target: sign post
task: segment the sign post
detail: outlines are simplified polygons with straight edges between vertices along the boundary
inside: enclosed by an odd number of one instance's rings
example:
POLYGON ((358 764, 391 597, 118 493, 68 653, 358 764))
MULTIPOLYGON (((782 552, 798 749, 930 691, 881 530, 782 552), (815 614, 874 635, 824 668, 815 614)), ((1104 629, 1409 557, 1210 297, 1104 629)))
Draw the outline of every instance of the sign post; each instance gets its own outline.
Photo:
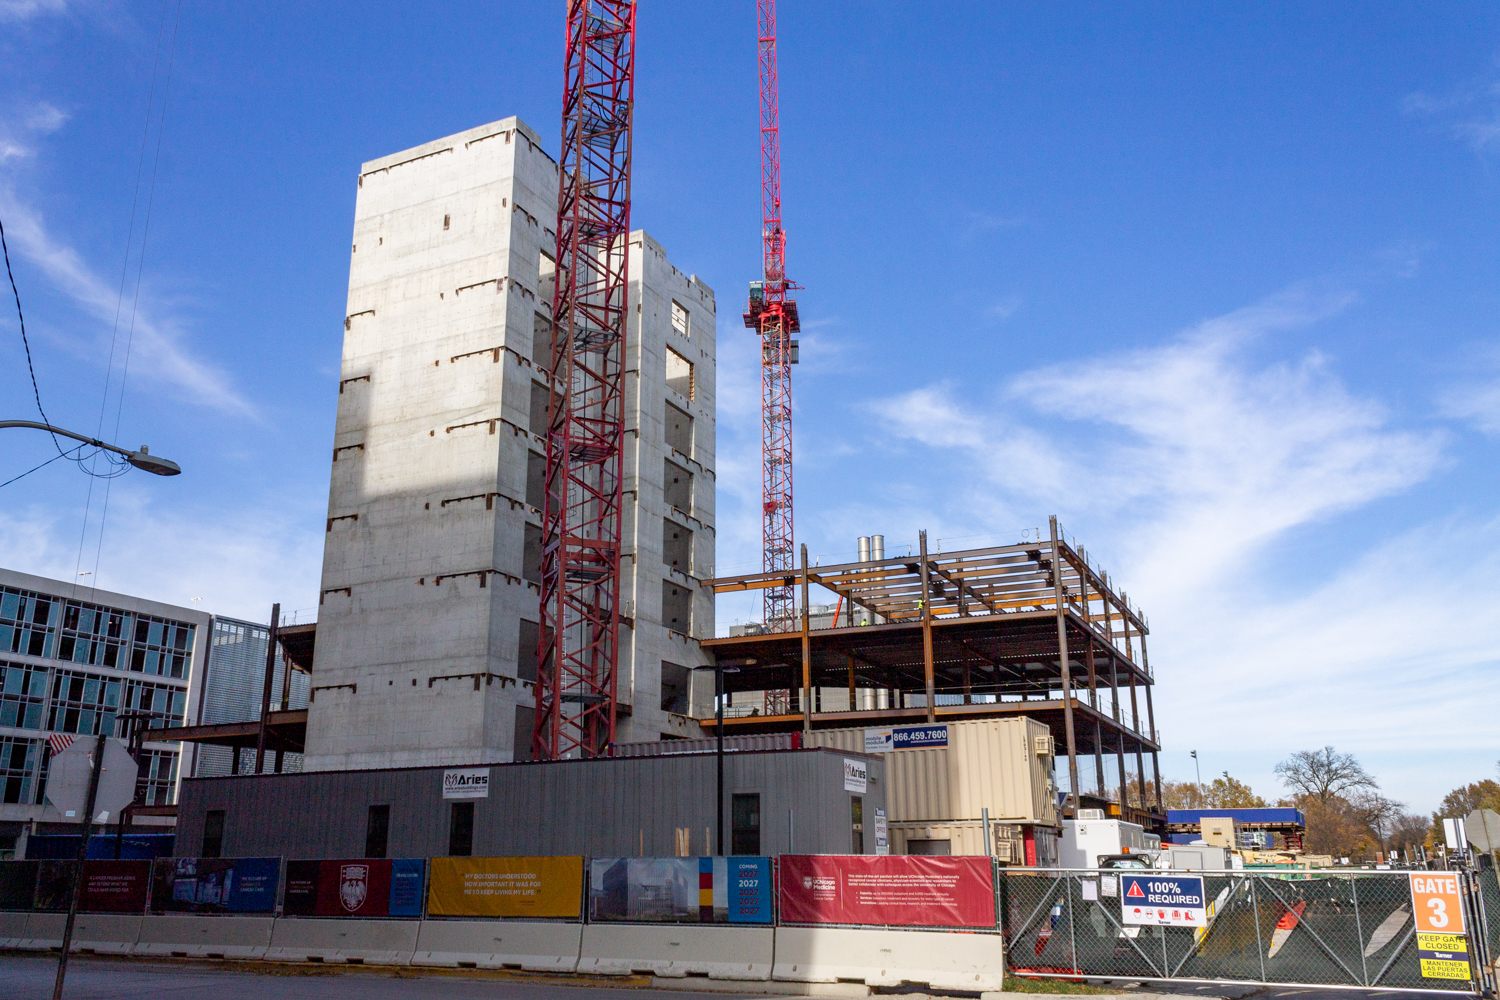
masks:
POLYGON ((1463 895, 1458 872, 1444 871, 1440 872, 1411 872, 1409 878, 1415 931, 1422 977, 1452 980, 1472 980, 1472 973, 1468 950, 1463 895))
POLYGON ((107 737, 101 735, 96 738, 86 802, 81 819, 81 838, 73 886, 69 899, 69 908, 65 924, 59 963, 54 985, 53 1000, 62 1000, 64 984, 71 942, 75 925, 93 819, 93 812, 97 796, 107 737))

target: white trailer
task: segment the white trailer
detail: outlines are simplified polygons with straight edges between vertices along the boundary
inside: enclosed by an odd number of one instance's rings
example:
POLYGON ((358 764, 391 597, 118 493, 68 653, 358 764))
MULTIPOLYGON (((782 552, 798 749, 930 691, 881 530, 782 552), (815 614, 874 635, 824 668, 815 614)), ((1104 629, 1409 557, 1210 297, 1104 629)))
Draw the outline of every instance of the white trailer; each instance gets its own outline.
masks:
POLYGON ((1059 845, 1059 865, 1063 868, 1097 868, 1100 856, 1127 854, 1150 854, 1160 847, 1160 838, 1146 834, 1142 826, 1120 820, 1083 819, 1062 821, 1062 833, 1059 845))

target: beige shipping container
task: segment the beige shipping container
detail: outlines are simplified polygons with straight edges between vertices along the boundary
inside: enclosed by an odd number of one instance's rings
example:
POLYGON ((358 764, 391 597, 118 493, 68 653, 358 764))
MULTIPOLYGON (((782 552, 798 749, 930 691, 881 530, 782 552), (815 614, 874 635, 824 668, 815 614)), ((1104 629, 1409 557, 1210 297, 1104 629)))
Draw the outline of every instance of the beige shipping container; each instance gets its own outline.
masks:
MULTIPOLYGON (((992 823, 1057 826, 1058 818, 1052 776, 1054 746, 1048 726, 1026 717, 947 722, 948 747, 904 749, 886 753, 887 803, 893 852, 904 853, 906 839, 946 839, 935 832, 930 838, 909 832, 915 828, 953 827, 952 844, 953 853, 984 854, 980 821, 986 808, 992 823)), ((865 729, 816 730, 804 736, 804 744, 865 753, 865 729)))
MULTIPOLYGON (((903 823, 890 826, 890 848, 892 854, 944 855, 982 855, 986 854, 982 821, 945 823, 903 823)), ((992 822, 990 852, 999 861, 1018 865, 1024 862, 1024 842, 1021 828, 1017 825, 992 822)))

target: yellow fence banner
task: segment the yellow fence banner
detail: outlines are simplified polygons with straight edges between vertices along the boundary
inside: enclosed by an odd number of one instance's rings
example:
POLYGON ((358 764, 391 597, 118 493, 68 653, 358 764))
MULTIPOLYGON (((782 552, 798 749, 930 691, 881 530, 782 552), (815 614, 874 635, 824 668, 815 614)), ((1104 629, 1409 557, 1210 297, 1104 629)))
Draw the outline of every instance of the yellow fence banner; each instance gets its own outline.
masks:
POLYGON ((501 857, 491 858, 445 857, 430 859, 428 914, 433 916, 566 918, 581 918, 583 885, 583 858, 579 856, 550 856, 546 857, 501 857))

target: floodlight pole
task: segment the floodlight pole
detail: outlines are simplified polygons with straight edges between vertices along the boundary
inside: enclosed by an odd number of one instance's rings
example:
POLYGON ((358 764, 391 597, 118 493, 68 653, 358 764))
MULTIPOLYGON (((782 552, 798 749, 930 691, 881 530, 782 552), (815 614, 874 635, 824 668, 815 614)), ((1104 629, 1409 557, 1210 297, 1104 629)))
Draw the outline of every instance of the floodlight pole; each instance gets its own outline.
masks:
POLYGON ((81 840, 63 936, 62 945, 53 993, 53 1000, 62 1000, 68 958, 82 889, 84 882, 83 876, 93 821, 93 815, 102 767, 106 737, 101 733, 96 739, 85 809, 81 822, 81 840))

